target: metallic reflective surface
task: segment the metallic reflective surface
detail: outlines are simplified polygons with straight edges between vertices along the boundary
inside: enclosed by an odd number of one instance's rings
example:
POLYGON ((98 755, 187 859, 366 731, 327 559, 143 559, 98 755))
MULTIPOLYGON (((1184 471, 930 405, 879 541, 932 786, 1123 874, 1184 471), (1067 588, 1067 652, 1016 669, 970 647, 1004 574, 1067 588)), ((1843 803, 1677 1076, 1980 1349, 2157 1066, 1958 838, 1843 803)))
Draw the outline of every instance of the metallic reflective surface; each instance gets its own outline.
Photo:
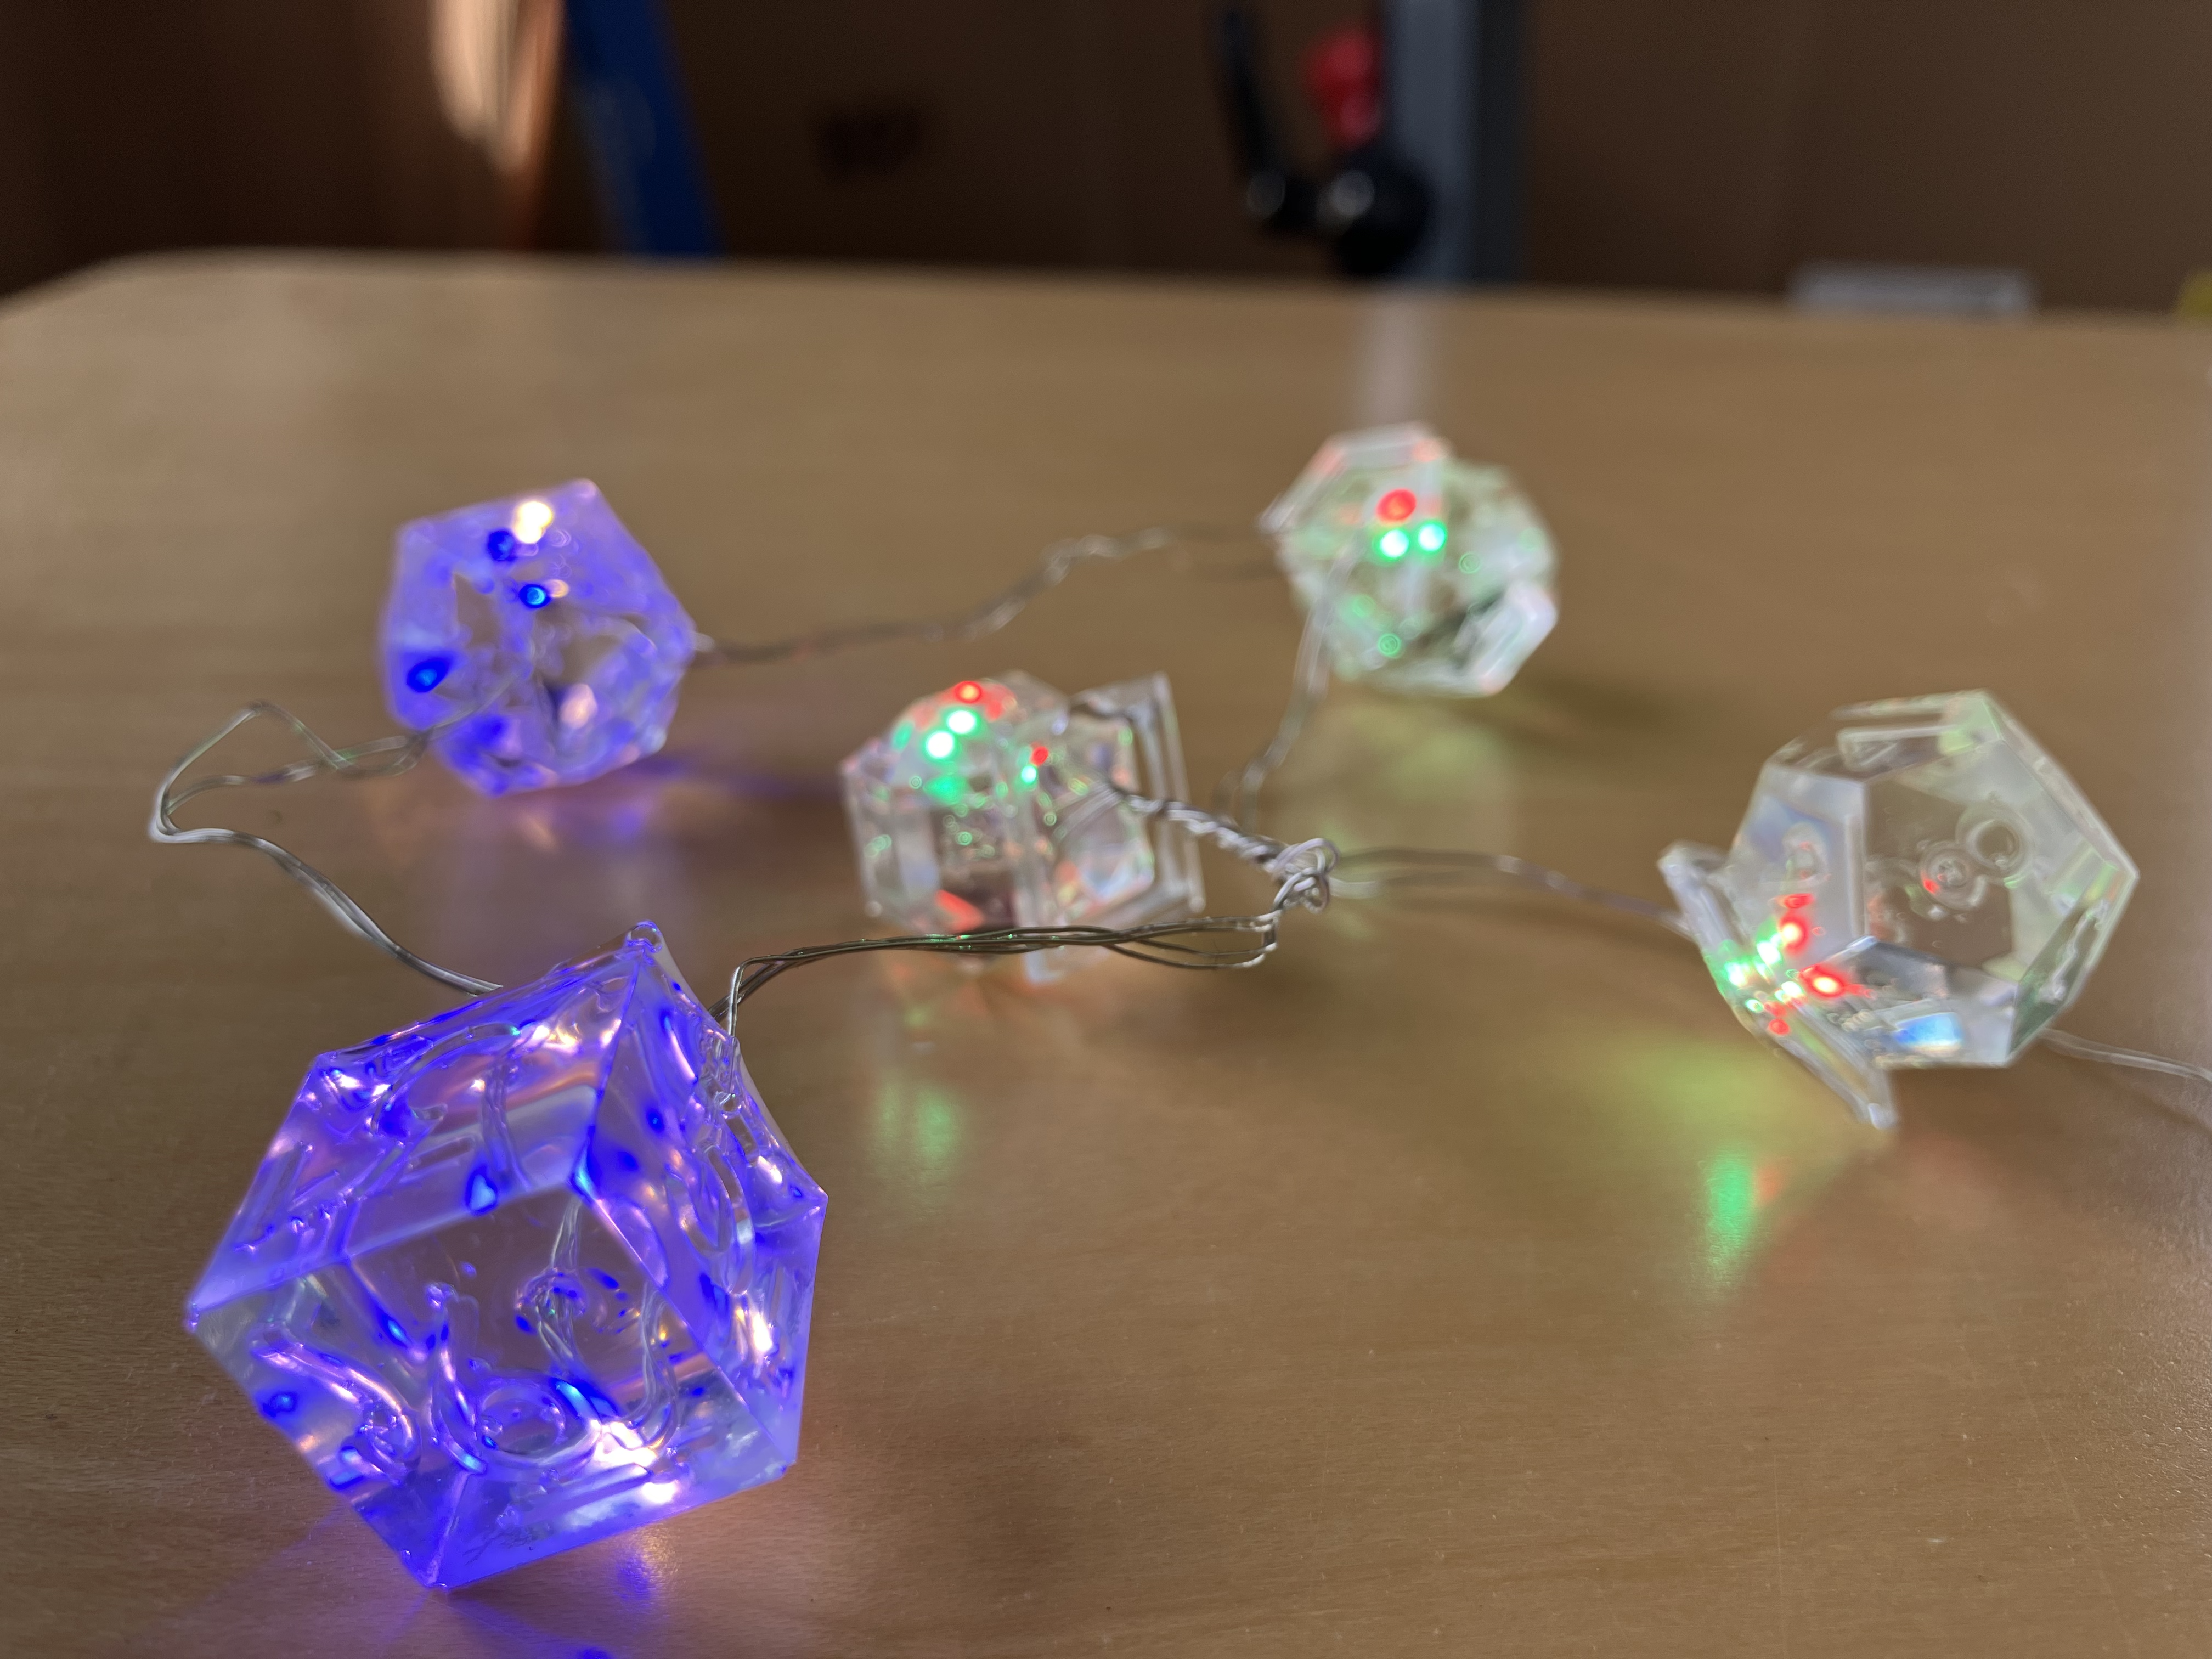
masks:
MULTIPOLYGON (((2033 1053, 2012 1071, 1901 1073, 1895 1139, 1860 1129, 1816 1080, 1741 1031, 1690 947, 1649 923, 1510 892, 1336 903, 1255 974, 1179 975, 1114 961, 1047 987, 928 958, 828 962, 765 988, 738 1017, 763 1096, 839 1210, 821 1259, 804 1445, 783 1481, 447 1595, 422 1590, 233 1395, 174 1316, 309 1060, 453 1001, 343 934, 261 859, 143 841, 145 798, 162 768, 250 696, 279 696, 337 742, 380 733, 374 624, 396 524, 561 476, 596 478, 702 629, 726 639, 958 609, 1083 530, 1249 520, 1334 429, 1424 417, 1468 455, 1511 466, 1559 538, 1563 623, 1505 692, 1468 705, 1335 688, 1266 798, 1271 834, 1510 851, 1655 900, 1668 842, 1726 841, 1766 755, 1840 702, 1986 685, 2066 768, 2142 869, 2141 889, 2069 1027, 2201 1062, 2209 908, 2201 702, 2212 614, 2212 335, 2087 320, 2004 328, 1807 320, 1759 308, 1539 300, 1379 301, 1326 289, 228 259, 123 267, 0 311, 0 662, 5 915, 7 1519, 0 1527, 0 1634, 27 1652, 277 1653, 311 1627, 328 1654, 1206 1652, 2195 1655, 2212 1641, 2211 1103, 2185 1083, 2033 1053), (1411 332, 1426 344, 1418 374, 1366 356, 1411 332)), ((695 675, 661 754, 578 788, 488 801, 439 769, 196 801, 296 848, 433 959, 512 983, 652 915, 702 983, 748 954, 865 932, 834 768, 917 695, 1016 668, 1071 686, 1170 672, 1195 788, 1254 751, 1279 714, 1297 621, 1256 546, 1088 568, 997 636, 695 675)), ((1260 879, 1216 860, 1214 908, 1257 908, 1260 879)), ((264 722, 229 767, 291 757, 264 722)))

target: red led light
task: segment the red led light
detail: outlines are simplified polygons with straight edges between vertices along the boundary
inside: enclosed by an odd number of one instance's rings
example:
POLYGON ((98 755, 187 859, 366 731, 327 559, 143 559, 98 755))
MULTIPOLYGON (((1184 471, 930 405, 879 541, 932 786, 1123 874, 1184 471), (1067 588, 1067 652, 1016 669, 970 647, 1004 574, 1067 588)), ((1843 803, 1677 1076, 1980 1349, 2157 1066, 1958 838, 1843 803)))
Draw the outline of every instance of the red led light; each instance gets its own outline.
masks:
POLYGON ((1842 995, 1847 988, 1844 981, 1828 970, 1822 969, 1808 969, 1802 978, 1807 987, 1818 996, 1832 998, 1842 995))
POLYGON ((1047 746, 1040 744, 1033 747, 1029 758, 1033 765, 1044 766, 1050 759, 1050 750, 1047 746))
POLYGON ((1812 895, 1808 893, 1792 893, 1783 896, 1780 902, 1786 908, 1800 908, 1809 905, 1812 902, 1812 895))
POLYGON ((1805 923, 1795 915, 1782 919, 1778 927, 1778 938, 1785 952, 1794 953, 1804 948, 1809 936, 1809 930, 1805 923))
POLYGON ((934 895, 937 906, 954 933, 975 932, 982 927, 986 919, 981 909, 960 896, 940 889, 934 895))
POLYGON ((951 690, 951 696, 959 702, 971 704, 980 702, 983 694, 983 690, 980 684, 973 681, 963 681, 955 685, 951 690))
POLYGON ((1788 1035, 1790 1028, 1786 1019, 1778 1018, 1768 1022, 1767 1030, 1777 1036, 1788 1035))
POLYGON ((1411 518, 1416 511, 1417 501, 1413 491, 1401 488, 1388 491, 1378 501, 1376 510, 1377 517, 1385 523, 1401 523, 1411 518))

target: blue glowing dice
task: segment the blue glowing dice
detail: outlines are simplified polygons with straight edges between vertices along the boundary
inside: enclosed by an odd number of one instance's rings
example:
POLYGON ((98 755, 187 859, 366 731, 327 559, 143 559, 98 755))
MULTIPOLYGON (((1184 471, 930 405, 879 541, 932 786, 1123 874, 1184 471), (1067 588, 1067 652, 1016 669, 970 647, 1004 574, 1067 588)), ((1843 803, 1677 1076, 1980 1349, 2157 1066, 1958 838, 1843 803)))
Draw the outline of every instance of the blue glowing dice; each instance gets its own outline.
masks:
POLYGON ((813 1281, 825 1202, 760 1103, 732 1042, 681 982, 654 928, 642 923, 609 951, 356 1048, 319 1057, 187 1306, 187 1324, 266 1417, 426 1584, 456 1585, 777 1478, 796 1456, 813 1281))
POLYGON ((433 750, 472 785, 489 794, 584 781, 657 750, 664 742, 696 635, 649 556, 588 481, 580 480, 535 495, 479 504, 404 526, 397 536, 395 574, 383 617, 382 648, 388 702, 398 719, 412 731, 438 730, 433 750))

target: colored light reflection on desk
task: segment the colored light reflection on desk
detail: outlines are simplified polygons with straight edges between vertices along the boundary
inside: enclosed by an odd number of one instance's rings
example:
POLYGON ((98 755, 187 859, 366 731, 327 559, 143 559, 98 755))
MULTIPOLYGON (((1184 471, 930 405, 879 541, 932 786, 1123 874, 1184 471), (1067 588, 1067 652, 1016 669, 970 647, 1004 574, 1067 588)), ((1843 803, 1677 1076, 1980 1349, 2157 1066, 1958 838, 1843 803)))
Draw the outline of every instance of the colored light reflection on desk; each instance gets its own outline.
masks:
POLYGON ((1761 1217, 1787 1187, 1785 1167, 1776 1159, 1758 1159, 1739 1149, 1716 1153, 1704 1166, 1707 1261, 1710 1276, 1717 1288, 1733 1285, 1755 1243, 1761 1217))

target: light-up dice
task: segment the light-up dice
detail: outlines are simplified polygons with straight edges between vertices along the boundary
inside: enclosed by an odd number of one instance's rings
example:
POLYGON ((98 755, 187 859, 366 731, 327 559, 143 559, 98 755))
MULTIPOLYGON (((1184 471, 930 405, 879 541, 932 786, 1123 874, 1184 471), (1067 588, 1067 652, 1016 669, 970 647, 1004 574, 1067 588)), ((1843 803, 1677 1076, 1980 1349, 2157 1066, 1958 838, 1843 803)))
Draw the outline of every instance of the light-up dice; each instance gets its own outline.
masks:
POLYGON ((271 1424, 427 1584, 452 1587, 776 1478, 796 1457, 823 1197, 766 1113, 730 1039, 684 986, 653 928, 642 924, 609 951, 313 1065, 246 1196, 187 1304, 187 1324, 271 1424))
POLYGON ((2076 995, 2099 959, 2136 882, 2136 867, 2070 779, 1988 693, 1971 692, 1847 707, 1770 760, 1729 852, 1677 842, 1660 863, 1719 988, 1744 1023, 1793 1053, 1873 1124, 1894 1123, 1890 1067, 2008 1065, 2076 995))
MULTIPOLYGON (((1024 673, 965 682, 912 704, 890 729, 843 762, 845 794, 868 913, 920 933, 963 933, 1012 927, 1134 926, 1195 913, 1204 905, 1198 862, 1185 835, 1129 807, 1122 794, 1179 798, 1186 793, 1179 740, 1166 677, 1157 675, 1067 697, 1024 673)), ((1057 951, 1022 957, 1033 978, 1052 978, 1065 968, 1057 951)))
POLYGON ((655 751, 662 745, 696 638, 691 623, 648 556, 587 480, 536 494, 473 506, 404 526, 397 536, 395 574, 383 617, 382 648, 388 702, 398 719, 416 732, 441 727, 434 751, 486 794, 584 781, 655 751))
POLYGON ((1505 686, 1557 622, 1554 549, 1543 523, 1504 470, 1458 459, 1445 441, 1423 425, 1407 424, 1340 434, 1327 441, 1299 477, 1259 520, 1304 608, 1328 605, 1328 641, 1335 672, 1400 690, 1443 695, 1487 696, 1505 686))

